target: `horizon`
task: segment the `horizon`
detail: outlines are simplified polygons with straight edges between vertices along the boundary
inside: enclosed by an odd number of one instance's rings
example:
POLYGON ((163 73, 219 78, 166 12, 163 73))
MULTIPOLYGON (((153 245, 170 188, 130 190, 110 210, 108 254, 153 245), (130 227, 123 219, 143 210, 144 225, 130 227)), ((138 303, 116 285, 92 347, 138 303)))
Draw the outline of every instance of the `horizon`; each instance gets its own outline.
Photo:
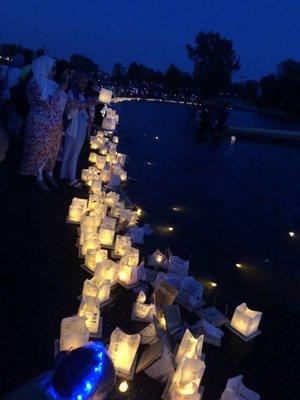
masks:
POLYGON ((56 1, 44 0, 0 0, 0 10, 3 20, 1 24, 1 43, 19 43, 24 46, 34 48, 46 45, 51 55, 60 58, 68 58, 73 53, 82 54, 94 60, 104 72, 111 72, 113 66, 117 61, 127 66, 134 61, 164 72, 171 63, 186 72, 192 72, 192 62, 188 59, 185 47, 187 43, 193 44, 196 34, 200 31, 214 31, 233 41, 234 48, 240 60, 241 69, 233 75, 233 80, 238 81, 242 79, 259 79, 263 76, 276 71, 277 64, 288 58, 299 60, 300 30, 297 25, 300 18, 300 4, 294 0, 269 0, 255 4, 250 0, 245 0, 242 6, 237 0, 211 0, 208 5, 203 1, 190 0, 183 5, 181 0, 165 0, 162 5, 159 0, 152 0, 150 5, 146 0, 132 0, 129 5, 118 0, 92 2, 88 0, 83 5, 71 0, 56 1))

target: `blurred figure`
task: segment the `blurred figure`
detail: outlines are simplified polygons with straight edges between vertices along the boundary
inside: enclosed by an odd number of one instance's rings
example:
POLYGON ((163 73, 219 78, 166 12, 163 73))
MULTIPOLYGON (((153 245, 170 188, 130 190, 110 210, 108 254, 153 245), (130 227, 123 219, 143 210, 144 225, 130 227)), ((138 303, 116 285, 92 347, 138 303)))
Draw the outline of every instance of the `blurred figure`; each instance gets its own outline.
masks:
POLYGON ((37 186, 41 189, 46 191, 50 190, 44 181, 44 174, 49 184, 55 187, 58 186, 53 177, 53 172, 59 149, 63 130, 62 123, 62 117, 67 98, 64 92, 67 86, 67 82, 63 82, 59 85, 53 80, 56 70, 55 60, 45 55, 34 60, 32 64, 33 77, 28 84, 27 91, 28 101, 30 105, 30 111, 27 120, 23 151, 23 157, 20 170, 21 174, 29 176, 35 176, 37 186))
POLYGON ((21 80, 25 81, 28 77, 32 70, 32 66, 33 52, 32 50, 26 49, 23 54, 24 60, 24 66, 21 73, 20 78, 21 80))
POLYGON ((68 101, 66 109, 67 116, 69 123, 65 131, 65 140, 60 174, 60 178, 68 181, 69 185, 77 188, 81 187, 81 184, 76 177, 78 159, 86 137, 87 129, 89 118, 87 109, 96 103, 96 99, 91 99, 87 101, 84 94, 89 80, 87 74, 82 72, 78 72, 75 77, 75 78, 70 84, 70 89, 68 92, 68 101))
POLYGON ((23 385, 22 387, 6 396, 3 400, 65 400, 69 399, 92 400, 108 400, 112 399, 116 378, 113 364, 107 353, 104 345, 99 342, 91 342, 86 345, 69 352, 65 351, 59 353, 55 360, 54 371, 50 371, 39 376, 23 385))
POLYGON ((214 128, 214 132, 216 135, 221 136, 223 135, 226 127, 226 123, 228 116, 228 108, 226 104, 224 104, 219 111, 215 124, 214 128))

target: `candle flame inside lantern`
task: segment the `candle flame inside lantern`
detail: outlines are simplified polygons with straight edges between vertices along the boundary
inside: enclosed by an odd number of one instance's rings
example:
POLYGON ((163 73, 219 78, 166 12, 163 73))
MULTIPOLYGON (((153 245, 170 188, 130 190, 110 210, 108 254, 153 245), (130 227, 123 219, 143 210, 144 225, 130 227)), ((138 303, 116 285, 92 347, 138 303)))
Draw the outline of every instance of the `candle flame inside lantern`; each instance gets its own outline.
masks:
POLYGON ((172 227, 168 227, 168 231, 173 231, 175 229, 172 227))
POLYGON ((237 268, 242 268, 242 264, 241 263, 237 263, 235 264, 237 268))
POLYGON ((158 254, 156 257, 156 261, 159 263, 161 263, 163 259, 163 257, 162 256, 158 254))
POLYGON ((128 383, 126 381, 122 381, 119 386, 119 391, 123 393, 127 391, 129 386, 128 387, 128 383))
POLYGON ((295 233, 291 231, 288 233, 290 237, 294 237, 295 235, 295 233))
POLYGON ((213 287, 217 287, 217 283, 215 282, 211 282, 211 286, 213 287))

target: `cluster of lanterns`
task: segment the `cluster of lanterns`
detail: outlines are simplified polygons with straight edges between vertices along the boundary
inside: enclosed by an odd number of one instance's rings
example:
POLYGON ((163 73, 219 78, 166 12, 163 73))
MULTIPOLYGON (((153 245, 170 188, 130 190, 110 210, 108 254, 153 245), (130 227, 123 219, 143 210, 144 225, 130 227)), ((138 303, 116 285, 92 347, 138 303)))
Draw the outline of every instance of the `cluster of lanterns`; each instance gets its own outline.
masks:
MULTIPOLYGON (((221 330, 205 320, 191 327, 181 320, 180 306, 191 312, 195 312, 203 307, 203 285, 189 275, 189 262, 171 254, 157 250, 148 257, 146 267, 144 262, 140 263, 140 252, 133 246, 136 242, 132 233, 144 229, 137 226, 142 210, 134 207, 129 207, 119 194, 119 186, 128 179, 125 167, 126 155, 116 151, 120 139, 114 134, 119 118, 115 110, 108 109, 101 130, 95 136, 91 136, 89 161, 92 165, 87 169, 82 170, 82 180, 89 190, 89 199, 73 198, 66 222, 78 225, 78 256, 83 259, 83 267, 92 275, 91 279, 86 279, 83 284, 80 306, 76 315, 61 320, 60 350, 68 350, 80 347, 88 342, 91 338, 102 339, 102 319, 100 315, 101 308, 111 301, 111 292, 117 284, 129 289, 138 286, 142 281, 152 285, 154 292, 148 303, 145 291, 140 291, 132 307, 132 319, 149 324, 137 334, 127 334, 118 327, 111 334, 108 350, 118 377, 125 380, 120 383, 119 390, 122 394, 128 390, 127 380, 132 380, 135 372, 143 371, 149 376, 167 384, 162 398, 169 400, 188 399, 201 400, 203 391, 201 382, 205 369, 204 355, 202 349, 206 335, 221 338, 223 334, 221 330), (150 345, 137 363, 140 344, 150 345), (176 337, 180 345, 173 350, 168 339, 176 337)), ((228 327, 245 339, 252 338, 259 332, 258 327, 262 313, 250 310, 245 303, 237 307, 228 327)), ((102 89, 99 95, 99 100, 106 104, 110 104, 112 92, 102 89)), ((167 227, 171 232, 174 227, 167 227)), ((211 286, 217 286, 212 281, 211 286)))

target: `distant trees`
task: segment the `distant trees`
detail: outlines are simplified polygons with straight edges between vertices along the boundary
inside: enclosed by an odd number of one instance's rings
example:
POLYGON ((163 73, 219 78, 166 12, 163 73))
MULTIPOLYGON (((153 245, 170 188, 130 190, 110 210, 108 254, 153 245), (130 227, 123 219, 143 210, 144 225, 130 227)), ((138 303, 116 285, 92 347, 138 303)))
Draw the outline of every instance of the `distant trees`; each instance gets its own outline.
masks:
POLYGON ((211 32, 202 32, 198 33, 195 39, 195 45, 187 44, 186 47, 188 56, 192 61, 194 66, 193 75, 197 85, 205 95, 214 95, 221 91, 225 91, 230 85, 233 72, 238 71, 240 67, 239 59, 234 50, 232 41, 223 37, 218 33, 210 31, 211 32))
POLYGON ((113 80, 120 84, 121 83, 123 83, 125 79, 126 69, 126 67, 122 65, 123 64, 119 62, 115 64, 112 70, 112 75, 111 75, 113 80))
POLYGON ((70 57, 70 62, 72 65, 74 69, 78 69, 84 72, 90 73, 99 71, 99 66, 90 58, 83 55, 77 54, 72 54, 70 57))

